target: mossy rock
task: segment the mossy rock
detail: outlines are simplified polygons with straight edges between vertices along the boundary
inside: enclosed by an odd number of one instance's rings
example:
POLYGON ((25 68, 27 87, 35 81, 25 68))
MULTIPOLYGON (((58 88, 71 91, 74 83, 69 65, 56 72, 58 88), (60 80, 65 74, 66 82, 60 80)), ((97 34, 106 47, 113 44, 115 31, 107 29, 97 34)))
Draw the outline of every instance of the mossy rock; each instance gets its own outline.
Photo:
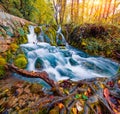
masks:
POLYGON ((0 57, 0 66, 2 66, 6 65, 6 61, 1 55, 0 57))
POLYGON ((6 50, 6 54, 5 52, 7 62, 8 62, 12 59, 14 55, 12 53, 10 49, 7 51, 6 50))
POLYGON ((15 35, 13 33, 8 30, 7 29, 6 33, 8 36, 13 37, 15 35))
POLYGON ((3 78, 5 74, 5 70, 6 60, 2 57, 0 55, 0 78, 3 78))
POLYGON ((27 35, 23 35, 25 36, 20 36, 17 40, 17 44, 24 44, 28 42, 27 35))
POLYGON ((23 58, 26 56, 24 54, 20 54, 16 56, 16 59, 23 58))
POLYGON ((11 45, 10 43, 10 48, 12 52, 16 52, 19 47, 17 44, 13 43, 11 45))
POLYGON ((21 54, 17 56, 14 61, 15 66, 17 66, 19 68, 24 68, 22 69, 26 68, 28 62, 26 57, 21 55, 21 54))
POLYGON ((34 32, 38 35, 41 31, 40 27, 35 27, 34 30, 34 32))
POLYGON ((22 28, 18 28, 18 30, 17 30, 20 36, 24 36, 25 34, 24 29, 22 28))
POLYGON ((23 27, 23 29, 26 34, 29 33, 29 27, 28 29, 29 24, 25 24, 23 27))

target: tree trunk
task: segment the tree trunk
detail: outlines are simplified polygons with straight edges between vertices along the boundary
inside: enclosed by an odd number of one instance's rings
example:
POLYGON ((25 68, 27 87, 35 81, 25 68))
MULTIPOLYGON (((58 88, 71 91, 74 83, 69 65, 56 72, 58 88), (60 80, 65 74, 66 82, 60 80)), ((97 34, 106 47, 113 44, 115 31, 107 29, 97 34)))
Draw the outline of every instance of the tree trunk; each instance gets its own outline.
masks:
POLYGON ((60 5, 61 5, 60 16, 60 24, 62 24, 64 20, 64 16, 66 7, 66 0, 61 0, 60 5))
POLYGON ((85 0, 83 0, 82 7, 82 24, 84 22, 84 18, 85 6, 85 0))
POLYGON ((77 23, 79 23, 79 0, 77 0, 77 7, 76 5, 77 9, 76 14, 77 23))
POLYGON ((111 6, 111 4, 112 0, 110 0, 108 6, 106 17, 106 20, 109 15, 111 6))
POLYGON ((102 14, 103 4, 103 0, 101 0, 101 2, 98 12, 99 16, 98 14, 98 20, 99 22, 102 18, 102 14))
POLYGON ((74 7, 74 0, 72 0, 71 7, 71 21, 73 22, 74 21, 73 19, 74 13, 73 15, 74 7))
POLYGON ((112 17, 112 23, 114 23, 114 17, 116 6, 116 0, 114 0, 113 12, 112 17))

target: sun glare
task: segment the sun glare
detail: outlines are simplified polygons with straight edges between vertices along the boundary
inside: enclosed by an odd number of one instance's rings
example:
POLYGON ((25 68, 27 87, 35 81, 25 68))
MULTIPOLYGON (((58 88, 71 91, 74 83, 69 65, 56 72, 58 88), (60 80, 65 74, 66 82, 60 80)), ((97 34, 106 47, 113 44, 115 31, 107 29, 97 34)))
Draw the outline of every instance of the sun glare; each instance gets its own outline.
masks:
POLYGON ((97 5, 101 4, 100 0, 97 0, 93 3, 96 5, 97 5))

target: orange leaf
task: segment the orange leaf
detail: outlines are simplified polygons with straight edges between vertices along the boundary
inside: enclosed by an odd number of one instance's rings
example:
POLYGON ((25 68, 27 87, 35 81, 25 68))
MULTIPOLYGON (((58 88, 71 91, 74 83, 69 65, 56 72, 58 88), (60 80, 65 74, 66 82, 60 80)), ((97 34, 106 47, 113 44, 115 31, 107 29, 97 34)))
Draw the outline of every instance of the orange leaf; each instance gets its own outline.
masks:
POLYGON ((59 103, 58 106, 60 109, 64 108, 64 105, 61 103, 59 103))
POLYGON ((77 109, 76 108, 72 108, 72 110, 73 114, 77 114, 77 109))
POLYGON ((104 95, 107 100, 109 97, 110 92, 109 92, 108 88, 105 88, 104 91, 104 95))

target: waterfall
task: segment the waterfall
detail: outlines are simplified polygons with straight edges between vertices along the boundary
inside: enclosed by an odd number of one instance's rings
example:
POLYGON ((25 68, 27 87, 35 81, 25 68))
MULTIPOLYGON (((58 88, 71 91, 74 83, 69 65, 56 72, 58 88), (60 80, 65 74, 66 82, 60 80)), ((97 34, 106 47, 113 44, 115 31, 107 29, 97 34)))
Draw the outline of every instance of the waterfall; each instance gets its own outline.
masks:
MULTIPOLYGON (((28 43, 26 44, 22 44, 21 47, 22 49, 26 50, 25 52, 28 59, 28 65, 27 70, 40 72, 41 71, 45 71, 50 75, 48 76, 56 81, 62 80, 64 79, 79 80, 87 78, 98 77, 107 77, 114 76, 117 72, 119 67, 118 64, 108 59, 101 57, 93 57, 69 45, 62 49, 58 46, 51 46, 50 44, 43 41, 42 42, 37 42, 37 39, 37 38, 34 32, 34 27, 30 26, 29 28, 30 30, 30 34, 28 34, 28 43), (38 43, 32 43, 32 42, 36 42, 38 43)), ((57 34, 62 36, 62 41, 65 43, 64 37, 61 32, 61 27, 58 28, 57 34)), ((39 80, 37 79, 36 79, 34 80, 39 80)))
POLYGON ((29 32, 31 32, 27 35, 28 41, 28 43, 36 43, 37 41, 37 36, 34 32, 34 27, 33 26, 29 26, 29 32))
POLYGON ((56 38, 56 42, 58 46, 61 45, 59 46, 63 45, 66 46, 67 45, 64 35, 62 33, 62 29, 60 24, 58 27, 57 33, 56 31, 57 35, 56 38))

